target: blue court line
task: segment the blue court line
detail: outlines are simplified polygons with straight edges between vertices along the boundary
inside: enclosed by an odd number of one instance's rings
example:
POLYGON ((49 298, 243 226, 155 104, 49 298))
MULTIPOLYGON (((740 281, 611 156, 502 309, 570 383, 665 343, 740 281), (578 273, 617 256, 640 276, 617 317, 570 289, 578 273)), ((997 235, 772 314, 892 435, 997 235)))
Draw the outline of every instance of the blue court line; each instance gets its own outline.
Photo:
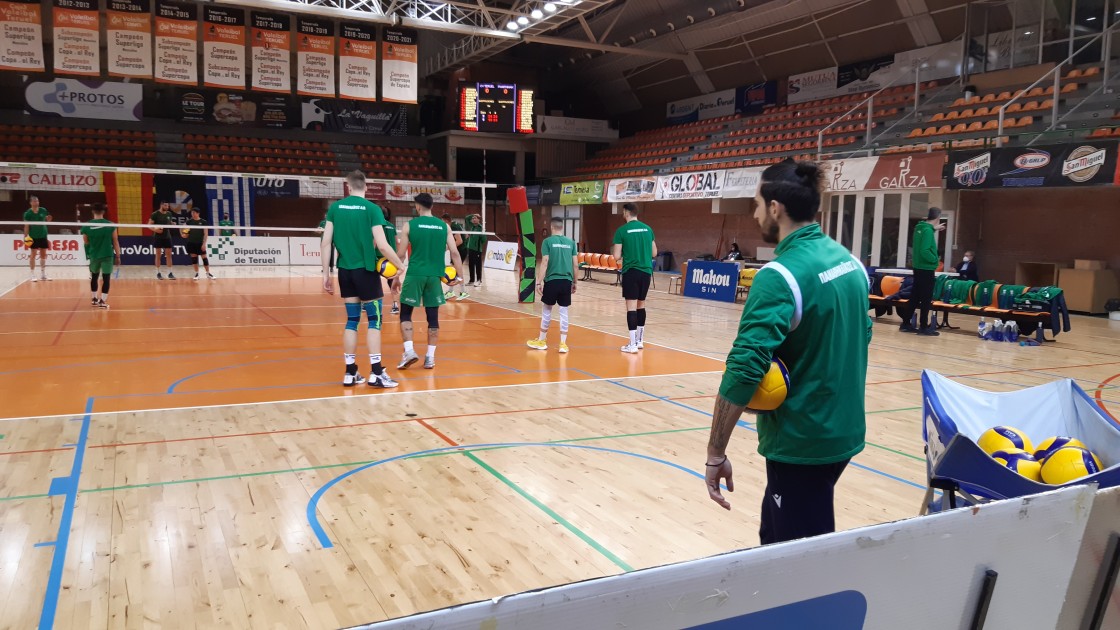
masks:
POLYGON ((317 505, 320 500, 333 486, 351 476, 368 469, 390 463, 429 454, 453 451, 465 451, 489 448, 537 447, 558 448, 569 448, 609 453, 629 456, 668 466, 703 480, 704 475, 676 463, 646 455, 629 451, 584 445, 532 442, 488 443, 444 447, 403 454, 369 463, 353 469, 332 479, 318 489, 309 500, 306 510, 308 523, 323 549, 332 548, 333 543, 320 523, 317 513, 317 505))
POLYGON ((34 545, 37 547, 51 545, 54 549, 38 628, 42 630, 53 628, 57 610, 62 578, 80 479, 94 404, 94 397, 88 397, 70 474, 65 477, 58 477, 51 479, 50 496, 64 495, 65 497, 55 542, 34 545))

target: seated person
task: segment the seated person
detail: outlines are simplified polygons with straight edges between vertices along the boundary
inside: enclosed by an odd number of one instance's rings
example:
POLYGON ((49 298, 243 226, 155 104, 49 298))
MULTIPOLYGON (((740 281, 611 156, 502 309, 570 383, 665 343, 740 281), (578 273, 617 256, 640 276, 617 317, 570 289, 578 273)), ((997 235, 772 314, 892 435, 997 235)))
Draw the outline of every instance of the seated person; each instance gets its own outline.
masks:
POLYGON ((970 280, 979 282, 978 266, 975 260, 974 252, 970 251, 966 251, 964 255, 963 260, 954 267, 954 271, 959 274, 962 279, 970 280))
POLYGON ((732 261, 743 260, 743 256, 737 243, 732 243, 730 252, 727 255, 724 260, 727 261, 732 261))

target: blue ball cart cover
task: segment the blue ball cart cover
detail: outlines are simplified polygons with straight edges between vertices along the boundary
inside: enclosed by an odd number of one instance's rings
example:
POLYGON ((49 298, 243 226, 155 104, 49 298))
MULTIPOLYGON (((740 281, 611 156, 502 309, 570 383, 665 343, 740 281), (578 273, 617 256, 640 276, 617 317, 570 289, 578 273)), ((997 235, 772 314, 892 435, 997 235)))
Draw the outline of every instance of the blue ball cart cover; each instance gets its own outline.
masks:
POLYGON ((928 488, 921 513, 987 501, 1031 495, 1061 487, 1032 481, 999 464, 975 443, 985 430, 999 424, 1022 429, 1035 445, 1050 436, 1070 436, 1080 439, 1100 458, 1104 470, 1064 485, 1096 483, 1100 489, 1120 485, 1120 426, 1105 413, 1090 396, 1073 381, 1068 379, 1010 392, 991 392, 968 387, 927 369, 922 374, 923 437, 926 451, 928 488), (941 499, 934 500, 936 490, 941 490, 941 499))

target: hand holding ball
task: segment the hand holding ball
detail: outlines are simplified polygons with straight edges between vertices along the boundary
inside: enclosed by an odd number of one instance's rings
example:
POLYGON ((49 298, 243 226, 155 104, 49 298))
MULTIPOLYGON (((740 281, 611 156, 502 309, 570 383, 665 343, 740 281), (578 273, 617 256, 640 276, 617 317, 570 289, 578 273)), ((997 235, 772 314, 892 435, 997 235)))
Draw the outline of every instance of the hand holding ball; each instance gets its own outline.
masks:
POLYGON ((376 269, 379 274, 388 279, 396 277, 400 270, 390 261, 384 258, 382 258, 377 262, 376 269))

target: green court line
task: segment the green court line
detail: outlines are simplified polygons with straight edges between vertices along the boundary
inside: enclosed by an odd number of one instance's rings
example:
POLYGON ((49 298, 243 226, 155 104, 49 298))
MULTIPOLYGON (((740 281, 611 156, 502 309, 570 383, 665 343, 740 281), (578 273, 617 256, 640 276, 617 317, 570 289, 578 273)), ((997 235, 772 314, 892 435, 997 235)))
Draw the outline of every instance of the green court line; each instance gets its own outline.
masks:
POLYGON ((612 562, 626 572, 632 572, 634 568, 621 559, 563 517, 496 470, 484 462, 473 453, 469 451, 463 454, 475 463, 546 514, 555 521, 612 562))
MULTIPOLYGON (((80 494, 136 489, 254 477, 288 473, 306 472, 336 468, 355 467, 368 464, 378 460, 366 460, 368 461, 349 462, 276 470, 232 474, 216 476, 97 488, 81 490, 80 494)), ((596 436, 546 441, 556 444, 659 435, 707 430, 708 426, 695 427, 603 436, 596 436)), ((515 448, 511 446, 504 446, 433 453, 415 456, 416 459, 454 454, 461 454, 515 448)), ((925 461, 925 458, 870 442, 866 443, 871 446, 918 461, 925 461)), ((5 497, 0 497, 0 502, 49 497, 49 494, 30 494, 5 497)), ((922 407, 911 407, 867 412, 867 415, 918 410, 922 407)))

